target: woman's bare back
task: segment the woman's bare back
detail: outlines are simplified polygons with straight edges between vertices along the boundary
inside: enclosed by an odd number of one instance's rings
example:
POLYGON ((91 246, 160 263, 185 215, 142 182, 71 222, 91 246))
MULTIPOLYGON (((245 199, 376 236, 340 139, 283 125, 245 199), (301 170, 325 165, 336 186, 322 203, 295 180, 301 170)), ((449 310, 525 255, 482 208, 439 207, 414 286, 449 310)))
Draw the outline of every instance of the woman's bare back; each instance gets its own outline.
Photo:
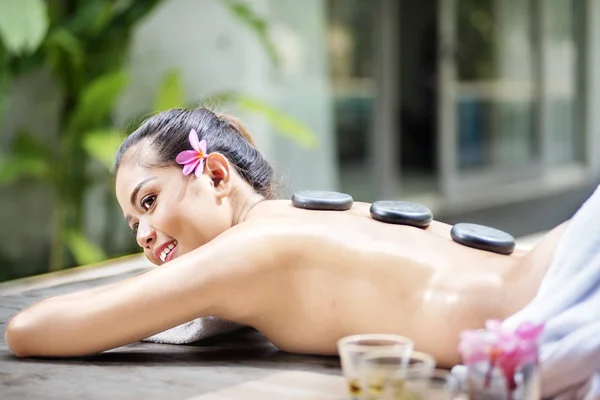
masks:
POLYGON ((23 311, 12 320, 7 328, 7 342, 15 354, 22 356, 70 356, 94 353, 136 341, 198 317, 211 315, 256 327, 281 350, 317 354, 334 354, 336 340, 345 335, 364 332, 385 332, 402 334, 414 339, 418 348, 433 354, 442 366, 457 363, 456 344, 460 330, 481 326, 487 318, 502 318, 518 310, 533 296, 549 262, 561 229, 551 234, 532 252, 505 256, 473 249, 454 243, 448 236, 449 226, 434 222, 427 230, 378 222, 370 218, 367 204, 358 203, 347 212, 321 212, 295 209, 287 201, 264 201, 255 207, 244 222, 230 229, 203 246, 147 273, 108 286, 45 300, 23 311))
POLYGON ((449 365, 457 361, 456 344, 460 330, 482 326, 488 318, 503 318, 517 311, 532 297, 550 261, 551 253, 534 261, 527 252, 519 251, 507 256, 469 248, 454 242, 450 237, 450 226, 434 221, 428 229, 382 223, 372 219, 369 214, 369 204, 357 202, 349 212, 296 210, 288 200, 258 205, 242 228, 256 232, 278 230, 286 239, 291 254, 273 275, 271 291, 272 302, 268 308, 246 318, 244 322, 260 330, 283 350, 323 354, 335 354, 335 340, 344 335, 371 332, 384 332, 402 334, 415 339, 417 348, 434 354, 441 364, 449 365))

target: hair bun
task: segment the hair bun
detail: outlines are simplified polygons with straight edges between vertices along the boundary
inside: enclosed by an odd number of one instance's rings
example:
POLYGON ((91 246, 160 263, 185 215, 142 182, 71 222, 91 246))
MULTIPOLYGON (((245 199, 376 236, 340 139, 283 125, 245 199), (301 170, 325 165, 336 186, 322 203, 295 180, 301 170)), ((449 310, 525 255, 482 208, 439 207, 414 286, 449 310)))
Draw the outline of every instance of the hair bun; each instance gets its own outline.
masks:
POLYGON ((236 132, 250 144, 255 147, 256 147, 254 140, 251 135, 241 122, 235 118, 229 115, 225 114, 215 113, 217 119, 226 123, 232 127, 236 132))

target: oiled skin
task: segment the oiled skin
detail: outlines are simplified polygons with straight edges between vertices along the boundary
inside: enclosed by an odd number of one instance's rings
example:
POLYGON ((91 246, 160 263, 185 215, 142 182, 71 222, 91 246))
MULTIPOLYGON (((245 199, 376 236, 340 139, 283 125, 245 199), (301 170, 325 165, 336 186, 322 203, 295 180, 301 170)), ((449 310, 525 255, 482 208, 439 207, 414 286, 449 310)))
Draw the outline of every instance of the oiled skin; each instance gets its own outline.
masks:
POLYGON ((355 203, 352 209, 346 212, 301 210, 292 207, 289 201, 264 201, 254 208, 246 221, 228 230, 207 244, 147 273, 107 286, 45 300, 18 314, 7 327, 7 344, 17 356, 72 356, 99 352, 139 340, 194 318, 211 315, 254 326, 282 350, 315 354, 336 354, 336 340, 345 335, 370 332, 395 333, 414 338, 418 350, 431 353, 441 366, 450 366, 460 361, 456 349, 459 332, 464 329, 481 327, 488 318, 505 318, 522 308, 535 294, 566 224, 554 229, 530 252, 518 251, 508 256, 472 249, 453 242, 449 237, 450 226, 434 221, 427 230, 375 221, 369 217, 369 203, 355 203))

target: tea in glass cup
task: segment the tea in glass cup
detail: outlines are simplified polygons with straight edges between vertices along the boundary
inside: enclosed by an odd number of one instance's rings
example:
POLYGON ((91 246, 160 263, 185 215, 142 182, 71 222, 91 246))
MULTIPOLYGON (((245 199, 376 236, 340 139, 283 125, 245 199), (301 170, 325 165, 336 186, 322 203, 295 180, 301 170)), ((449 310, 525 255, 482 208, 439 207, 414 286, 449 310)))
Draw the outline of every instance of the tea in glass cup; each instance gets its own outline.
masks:
POLYGON ((345 337, 339 340, 337 344, 343 373, 348 383, 349 392, 354 400, 363 399, 364 389, 364 384, 361 380, 363 363, 363 357, 371 352, 387 350, 394 351, 397 356, 404 360, 404 364, 407 366, 415 343, 411 339, 402 336, 389 334, 360 334, 345 337))
POLYGON ((407 360, 402 352, 391 350, 383 350, 370 352, 364 355, 360 380, 364 386, 363 399, 368 400, 392 400, 443 399, 451 400, 453 393, 452 377, 450 373, 440 370, 436 370, 436 361, 432 356, 421 352, 412 352, 407 360))

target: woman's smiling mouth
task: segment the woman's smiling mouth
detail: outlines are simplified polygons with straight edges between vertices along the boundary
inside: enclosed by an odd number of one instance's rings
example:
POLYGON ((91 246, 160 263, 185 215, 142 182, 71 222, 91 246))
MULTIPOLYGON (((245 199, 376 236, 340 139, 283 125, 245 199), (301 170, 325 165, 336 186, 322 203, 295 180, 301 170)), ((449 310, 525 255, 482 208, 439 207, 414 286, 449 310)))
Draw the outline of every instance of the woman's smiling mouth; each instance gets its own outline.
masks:
POLYGON ((174 249, 175 249, 178 243, 176 239, 172 241, 164 244, 155 249, 154 252, 155 257, 159 259, 164 263, 169 261, 174 258, 175 253, 174 249))

